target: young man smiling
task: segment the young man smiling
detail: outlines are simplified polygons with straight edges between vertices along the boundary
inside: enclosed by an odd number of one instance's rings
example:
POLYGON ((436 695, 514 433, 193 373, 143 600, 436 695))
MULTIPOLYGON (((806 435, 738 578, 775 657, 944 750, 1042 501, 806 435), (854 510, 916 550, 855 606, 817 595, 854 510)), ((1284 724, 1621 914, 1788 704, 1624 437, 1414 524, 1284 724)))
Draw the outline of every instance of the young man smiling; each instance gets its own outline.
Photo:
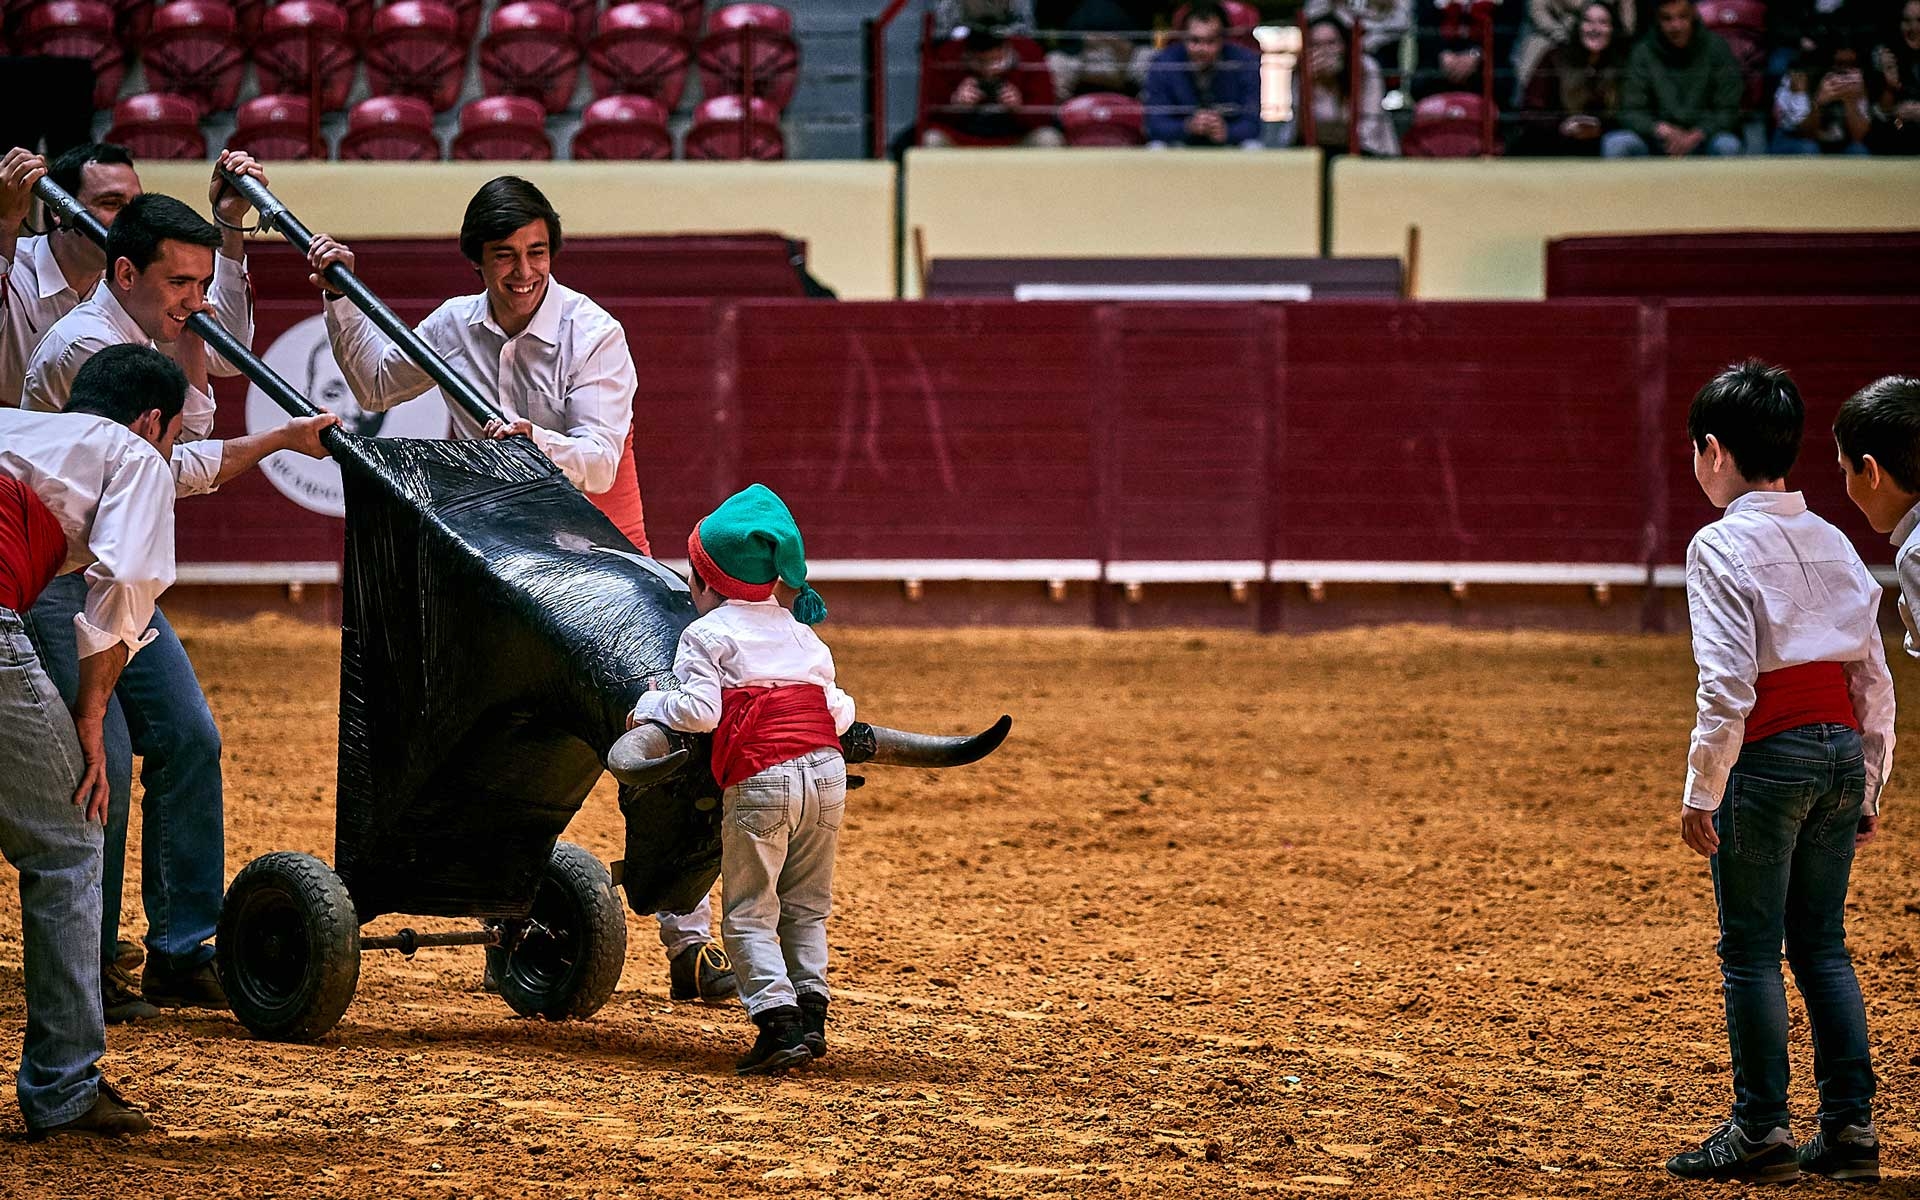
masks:
MULTIPOLYGON (((422 321, 415 332, 459 372, 493 397, 510 419, 481 425, 453 404, 449 408, 454 438, 526 436, 644 553, 649 552, 632 450, 632 413, 638 378, 622 327, 604 308, 553 278, 552 268, 563 242, 560 217, 539 189, 525 179, 504 175, 483 185, 466 208, 458 246, 481 280, 482 293, 450 299, 422 321)), ((328 292, 326 323, 335 357, 360 407, 381 413, 434 387, 433 379, 344 298, 328 292)), ((660 933, 669 961, 673 998, 720 1000, 738 991, 726 954, 712 942, 710 901, 685 915, 659 914, 660 933)), ((313 283, 324 291, 325 268, 339 262, 352 271, 356 259, 346 245, 320 234, 308 249, 313 283)))

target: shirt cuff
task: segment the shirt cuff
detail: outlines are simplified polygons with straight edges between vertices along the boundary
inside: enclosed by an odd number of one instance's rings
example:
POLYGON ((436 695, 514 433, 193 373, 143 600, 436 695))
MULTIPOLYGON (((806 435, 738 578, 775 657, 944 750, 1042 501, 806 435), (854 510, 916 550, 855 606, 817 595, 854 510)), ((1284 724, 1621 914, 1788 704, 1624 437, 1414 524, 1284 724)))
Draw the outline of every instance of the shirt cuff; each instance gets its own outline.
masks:
POLYGON ((667 695, 662 691, 650 690, 642 695, 635 703, 632 714, 635 719, 655 721, 664 725, 664 721, 659 714, 667 695))
POLYGON ((1717 810, 1721 804, 1721 795, 1724 790, 1724 780, 1720 788, 1710 788, 1705 785, 1697 770, 1689 767, 1683 794, 1683 808, 1693 809, 1710 812, 1717 810))
POLYGON ((88 621, 83 611, 73 617, 78 652, 77 658, 84 659, 109 650, 117 644, 123 643, 128 647, 129 660, 157 636, 157 629, 148 628, 135 638, 123 638, 100 629, 88 621))

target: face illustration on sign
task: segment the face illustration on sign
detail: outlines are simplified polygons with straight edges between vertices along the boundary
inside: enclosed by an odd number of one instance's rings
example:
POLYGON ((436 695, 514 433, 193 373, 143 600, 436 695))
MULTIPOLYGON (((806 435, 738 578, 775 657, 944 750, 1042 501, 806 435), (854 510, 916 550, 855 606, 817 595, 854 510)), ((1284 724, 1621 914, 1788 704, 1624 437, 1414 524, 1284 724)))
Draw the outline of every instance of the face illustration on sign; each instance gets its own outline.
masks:
MULTIPOLYGON (((322 316, 316 315, 292 325, 261 356, 275 372, 302 389, 315 405, 342 418, 344 428, 353 435, 434 439, 446 438, 449 428, 446 408, 437 388, 383 413, 368 413, 356 401, 333 356, 322 316)), ((262 461, 261 471, 284 496, 310 511, 335 518, 345 516, 344 488, 340 468, 332 458, 317 460, 281 451, 262 461)), ((282 425, 288 417, 264 392, 254 385, 248 391, 246 407, 247 431, 257 433, 282 425)))

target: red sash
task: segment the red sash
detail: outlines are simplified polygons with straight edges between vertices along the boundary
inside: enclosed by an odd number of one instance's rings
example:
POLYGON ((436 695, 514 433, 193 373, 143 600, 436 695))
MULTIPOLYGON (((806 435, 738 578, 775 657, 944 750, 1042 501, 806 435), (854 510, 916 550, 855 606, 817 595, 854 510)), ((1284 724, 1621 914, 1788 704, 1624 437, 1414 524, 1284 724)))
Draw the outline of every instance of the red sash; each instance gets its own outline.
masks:
POLYGON ((723 790, 770 767, 823 748, 840 749, 840 743, 820 685, 805 684, 773 687, 724 688, 722 695, 722 713, 713 736, 712 771, 723 790))
POLYGON ((1836 662, 1813 662, 1761 673, 1756 680, 1756 702, 1745 723, 1744 742, 1749 743, 1789 730, 1815 724, 1837 724, 1860 729, 1847 686, 1843 664, 1836 662))
POLYGON ((607 492, 588 495, 589 500, 627 537, 642 554, 650 554, 644 526, 644 519, 630 430, 617 470, 615 481, 607 492))
POLYGON ((64 562, 67 551, 66 537, 56 518, 33 491, 21 481, 8 477, 0 477, 0 607, 20 613, 27 611, 64 562))

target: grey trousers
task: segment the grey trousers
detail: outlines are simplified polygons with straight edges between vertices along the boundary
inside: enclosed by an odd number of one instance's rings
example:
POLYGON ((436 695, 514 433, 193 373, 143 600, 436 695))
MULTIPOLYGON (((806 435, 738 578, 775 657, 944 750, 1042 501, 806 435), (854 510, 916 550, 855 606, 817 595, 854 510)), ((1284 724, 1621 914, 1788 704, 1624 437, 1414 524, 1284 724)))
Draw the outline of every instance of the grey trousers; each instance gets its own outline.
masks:
POLYGON ((830 913, 834 859, 845 808, 846 768, 839 751, 824 748, 765 770, 725 790, 722 830, 723 939, 750 1015, 796 1003, 801 991, 828 996, 826 923, 830 913))

